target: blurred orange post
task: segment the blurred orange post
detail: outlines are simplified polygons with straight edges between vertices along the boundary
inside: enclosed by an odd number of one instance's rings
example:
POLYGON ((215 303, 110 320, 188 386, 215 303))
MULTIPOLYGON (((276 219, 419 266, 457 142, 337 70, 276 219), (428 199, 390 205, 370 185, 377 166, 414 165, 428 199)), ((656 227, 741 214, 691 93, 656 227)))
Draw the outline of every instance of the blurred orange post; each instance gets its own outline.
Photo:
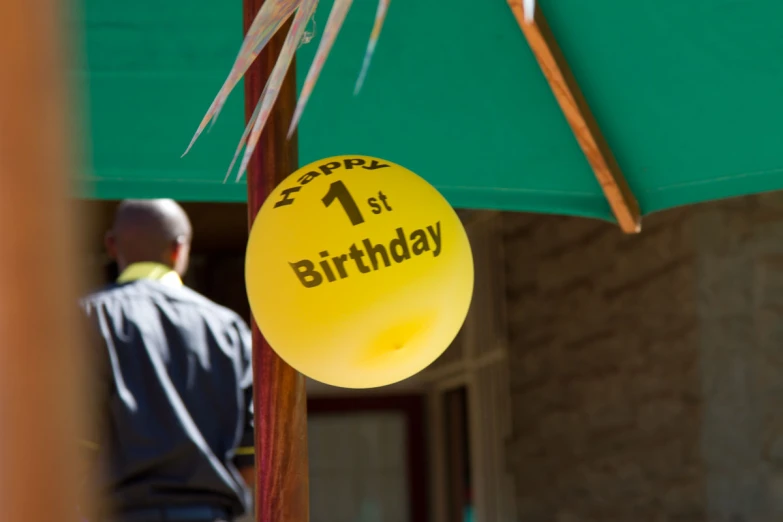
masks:
POLYGON ((76 327, 76 273, 72 255, 74 249, 71 222, 70 194, 71 154, 66 110, 69 105, 65 88, 67 47, 62 28, 68 19, 67 3, 54 0, 1 0, 0 5, 0 205, 0 520, 11 522, 64 522, 76 520, 76 489, 77 485, 76 426, 79 421, 76 389, 78 385, 76 327))

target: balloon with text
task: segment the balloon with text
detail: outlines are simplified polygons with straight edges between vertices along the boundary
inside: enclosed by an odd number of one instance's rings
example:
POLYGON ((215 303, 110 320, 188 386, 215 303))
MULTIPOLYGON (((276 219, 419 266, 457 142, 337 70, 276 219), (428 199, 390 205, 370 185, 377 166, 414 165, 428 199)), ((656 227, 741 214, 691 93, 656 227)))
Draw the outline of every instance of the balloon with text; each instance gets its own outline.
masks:
POLYGON ((465 320, 472 296, 474 279, 473 262, 468 237, 458 216, 441 194, 422 178, 404 168, 384 160, 362 156, 342 156, 323 160, 301 168, 282 182, 269 196, 258 214, 250 234, 246 259, 246 284, 251 309, 263 335, 282 359, 306 376, 327 384, 349 388, 369 388, 391 384, 412 376, 428 366, 451 344, 465 320))

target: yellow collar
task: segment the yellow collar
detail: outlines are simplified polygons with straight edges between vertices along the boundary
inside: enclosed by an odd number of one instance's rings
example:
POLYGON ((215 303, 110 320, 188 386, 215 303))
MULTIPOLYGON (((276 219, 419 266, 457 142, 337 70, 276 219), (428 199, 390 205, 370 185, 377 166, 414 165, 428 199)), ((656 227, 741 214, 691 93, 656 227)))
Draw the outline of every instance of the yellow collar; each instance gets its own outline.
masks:
POLYGON ((183 282, 177 273, 170 268, 162 264, 150 262, 133 263, 124 270, 117 280, 120 284, 143 279, 156 280, 172 286, 182 286, 183 282))

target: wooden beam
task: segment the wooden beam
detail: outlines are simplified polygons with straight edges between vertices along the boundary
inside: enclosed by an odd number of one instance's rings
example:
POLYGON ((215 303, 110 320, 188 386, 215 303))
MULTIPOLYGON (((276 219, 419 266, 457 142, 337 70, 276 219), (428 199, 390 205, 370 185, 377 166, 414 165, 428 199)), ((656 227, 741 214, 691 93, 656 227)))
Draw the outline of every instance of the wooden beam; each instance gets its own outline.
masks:
MULTIPOLYGON (((256 522, 309 522, 309 488, 305 378, 284 362, 270 347, 252 322, 254 354, 253 367, 255 387, 256 496, 255 494, 256 522)), ((295 63, 293 63, 282 86, 274 109, 262 133, 248 170, 248 212, 251 225, 262 204, 277 184, 298 167, 297 136, 287 141, 286 136, 296 103, 295 63)), ((288 30, 288 23, 272 39, 245 75, 245 117, 250 117, 272 70, 288 30)), ((248 29, 264 0, 244 0, 244 29, 248 29)))
POLYGON ((641 218, 639 206, 626 181, 587 104, 553 35, 539 6, 536 7, 533 19, 529 21, 525 19, 522 0, 507 0, 560 106, 600 184, 615 216, 622 230, 627 233, 638 233, 641 228, 641 218))
POLYGON ((80 364, 87 355, 78 338, 77 277, 80 272, 74 263, 75 243, 71 201, 74 148, 66 109, 73 106, 65 85, 69 46, 63 31, 71 4, 54 0, 1 0, 0 5, 0 219, 0 519, 7 521, 76 521, 80 462, 76 453, 81 421, 79 403, 80 364))

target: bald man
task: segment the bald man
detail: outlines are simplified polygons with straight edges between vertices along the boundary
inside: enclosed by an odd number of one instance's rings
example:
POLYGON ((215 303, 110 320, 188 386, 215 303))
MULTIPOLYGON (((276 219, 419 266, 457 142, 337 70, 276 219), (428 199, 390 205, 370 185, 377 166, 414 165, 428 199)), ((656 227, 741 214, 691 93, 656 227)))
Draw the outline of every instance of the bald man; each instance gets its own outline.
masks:
POLYGON ((243 514, 250 504, 247 482, 252 475, 253 460, 251 338, 247 325, 238 315, 183 286, 182 277, 187 269, 192 233, 191 223, 183 209, 172 200, 124 200, 118 208, 112 229, 106 234, 106 248, 121 272, 117 282, 83 300, 82 305, 96 335, 97 416, 103 423, 98 440, 85 441, 102 465, 101 489, 110 507, 101 520, 116 522, 197 522, 231 521, 243 514))

